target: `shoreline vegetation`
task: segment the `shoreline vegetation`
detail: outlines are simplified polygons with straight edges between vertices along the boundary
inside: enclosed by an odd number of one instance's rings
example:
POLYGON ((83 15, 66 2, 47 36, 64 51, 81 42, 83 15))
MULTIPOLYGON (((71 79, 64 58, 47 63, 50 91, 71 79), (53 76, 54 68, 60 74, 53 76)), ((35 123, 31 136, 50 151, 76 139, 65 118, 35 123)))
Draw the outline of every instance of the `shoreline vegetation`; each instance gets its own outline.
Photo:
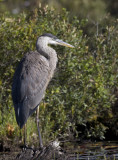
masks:
MULTIPOLYGON (((17 65, 24 54, 31 50, 35 50, 35 43, 38 36, 46 32, 51 33, 75 46, 75 48, 71 50, 59 47, 56 48, 59 60, 57 69, 54 76, 47 89, 44 100, 41 102, 39 114, 40 122, 40 126, 44 143, 46 144, 50 141, 56 139, 68 139, 72 140, 77 139, 81 141, 86 139, 95 140, 117 140, 118 134, 118 78, 118 28, 117 26, 118 20, 107 15, 98 23, 91 23, 88 18, 79 20, 77 17, 69 18, 70 13, 65 10, 67 9, 62 9, 61 14, 47 7, 41 8, 40 7, 29 12, 22 13, 14 17, 8 13, 4 13, 0 14, 0 76, 0 141, 4 142, 10 139, 11 143, 17 142, 21 145, 23 136, 22 133, 18 127, 15 119, 15 115, 11 95, 11 87, 13 75, 17 65)), ((35 112, 29 119, 27 125, 27 143, 38 147, 37 130, 35 120, 35 112)))

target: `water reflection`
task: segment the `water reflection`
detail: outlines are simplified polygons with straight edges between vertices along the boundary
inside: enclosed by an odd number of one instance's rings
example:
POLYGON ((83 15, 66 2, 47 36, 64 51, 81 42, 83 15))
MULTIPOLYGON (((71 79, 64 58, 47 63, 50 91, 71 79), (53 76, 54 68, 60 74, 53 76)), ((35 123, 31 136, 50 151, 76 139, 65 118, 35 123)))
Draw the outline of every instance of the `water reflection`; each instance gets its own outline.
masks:
POLYGON ((80 144, 74 143, 70 143, 68 142, 64 143, 64 147, 67 152, 69 155, 68 160, 78 160, 76 159, 81 160, 117 160, 118 158, 118 143, 117 141, 113 142, 114 141, 110 142, 106 142, 107 141, 103 142, 98 142, 94 143, 90 142, 89 143, 87 142, 80 144))

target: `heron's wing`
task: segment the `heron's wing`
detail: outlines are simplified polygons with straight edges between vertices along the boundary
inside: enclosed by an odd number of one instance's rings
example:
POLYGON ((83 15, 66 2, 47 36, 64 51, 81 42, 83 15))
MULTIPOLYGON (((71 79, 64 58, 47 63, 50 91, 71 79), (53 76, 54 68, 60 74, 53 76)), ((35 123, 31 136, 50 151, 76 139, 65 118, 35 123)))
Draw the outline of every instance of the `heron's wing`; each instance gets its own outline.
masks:
MULTIPOLYGON (((29 116, 35 109, 42 99, 44 95, 45 90, 49 81, 49 75, 50 71, 48 62, 40 56, 36 54, 36 55, 31 54, 27 56, 20 62, 20 63, 15 73, 13 81, 12 94, 14 104, 15 108, 17 122, 21 120, 18 119, 23 119, 24 116, 24 121, 26 121, 29 116), (22 118, 21 117, 22 115, 22 118)), ((24 122, 19 122, 22 123, 24 122)), ((21 125, 20 123, 19 125, 21 125)))

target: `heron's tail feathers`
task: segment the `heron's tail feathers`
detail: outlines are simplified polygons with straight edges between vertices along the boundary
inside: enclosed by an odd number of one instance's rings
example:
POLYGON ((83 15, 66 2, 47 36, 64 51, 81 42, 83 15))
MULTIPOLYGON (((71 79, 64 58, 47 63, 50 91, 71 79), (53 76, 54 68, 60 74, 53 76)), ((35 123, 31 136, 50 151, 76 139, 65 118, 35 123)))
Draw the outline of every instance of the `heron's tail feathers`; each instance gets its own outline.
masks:
POLYGON ((25 106, 21 103, 17 103, 19 104, 15 105, 15 111, 17 124, 18 124, 20 128, 24 128, 23 127, 27 120, 29 116, 29 108, 25 106))
POLYGON ((17 123, 21 129, 22 129, 25 124, 26 123, 29 116, 33 114, 32 113, 36 110, 39 105, 38 105, 33 109, 28 109, 30 108, 26 105, 21 104, 23 103, 17 103, 19 104, 15 105, 15 109, 16 119, 17 123))

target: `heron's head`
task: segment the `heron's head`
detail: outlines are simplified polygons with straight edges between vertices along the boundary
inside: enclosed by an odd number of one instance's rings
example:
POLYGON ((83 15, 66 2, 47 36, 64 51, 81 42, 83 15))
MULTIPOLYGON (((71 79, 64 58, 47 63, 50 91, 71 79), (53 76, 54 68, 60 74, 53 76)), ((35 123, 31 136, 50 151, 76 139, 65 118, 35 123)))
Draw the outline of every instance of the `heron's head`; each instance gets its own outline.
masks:
POLYGON ((45 45, 51 44, 56 45, 66 46, 67 47, 73 48, 75 47, 59 39, 55 36, 49 33, 44 33, 46 34, 41 35, 38 39, 42 41, 44 41, 42 42, 46 44, 45 45))

